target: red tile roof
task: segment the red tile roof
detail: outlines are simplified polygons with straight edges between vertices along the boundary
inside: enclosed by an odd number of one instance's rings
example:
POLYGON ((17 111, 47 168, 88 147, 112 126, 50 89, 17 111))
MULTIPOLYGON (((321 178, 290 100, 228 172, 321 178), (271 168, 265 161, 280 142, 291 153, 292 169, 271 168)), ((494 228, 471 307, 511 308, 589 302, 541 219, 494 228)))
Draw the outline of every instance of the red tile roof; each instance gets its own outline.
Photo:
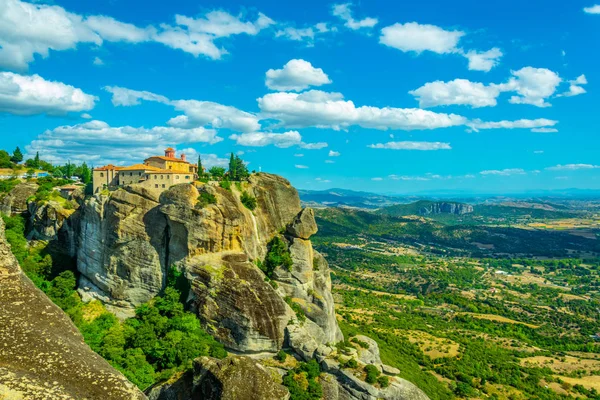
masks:
POLYGON ((117 171, 122 169, 123 167, 116 166, 111 164, 108 164, 108 165, 96 168, 94 168, 94 171, 102 171, 115 170, 117 171))

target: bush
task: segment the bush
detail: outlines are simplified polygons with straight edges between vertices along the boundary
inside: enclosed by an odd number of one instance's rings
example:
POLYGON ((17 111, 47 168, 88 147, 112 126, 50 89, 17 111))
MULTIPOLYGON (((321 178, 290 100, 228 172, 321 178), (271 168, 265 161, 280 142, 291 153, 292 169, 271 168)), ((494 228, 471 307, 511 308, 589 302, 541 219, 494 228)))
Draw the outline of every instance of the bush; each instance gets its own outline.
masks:
POLYGON ((200 192, 200 194, 197 199, 197 207, 199 208, 203 208, 211 204, 215 204, 217 203, 217 199, 214 195, 207 192, 200 192))
POLYGON ((356 338, 353 338, 349 340, 352 341, 350 342, 357 344, 361 347, 365 349, 369 349, 369 344, 366 342, 360 340, 356 338))
POLYGON ((257 200, 246 192, 247 191, 243 191, 241 196, 240 199, 243 205, 247 208, 252 211, 256 208, 257 204, 257 200))
POLYGON ((381 374, 377 367, 371 364, 364 366, 364 370, 366 373, 366 377, 365 381, 370 384, 374 384, 376 383, 379 376, 381 374))
POLYGON ((286 244, 279 236, 275 236, 267 245, 268 251, 264 262, 259 264, 259 266, 268 277, 271 278, 274 271, 277 267, 281 266, 290 272, 293 264, 292 259, 286 244))
POLYGON ((286 303, 290 306, 295 313, 299 322, 303 322, 306 321, 306 316, 304 311, 300 305, 292 300, 293 299, 289 296, 285 298, 286 303))
POLYGON ((231 191, 231 183, 229 180, 225 179, 219 182, 220 187, 226 190, 231 191))
POLYGON ((357 359, 351 358, 344 362, 340 362, 340 366, 343 368, 345 368, 354 369, 358 367, 357 359))
POLYGON ((290 393, 290 400, 320 400, 323 395, 322 387, 318 381, 319 376, 321 371, 319 365, 314 359, 307 363, 300 363, 298 367, 293 370, 291 370, 283 377, 283 385, 287 387, 290 393))
POLYGON ((389 377, 387 376, 379 376, 377 379, 377 381, 382 388, 385 388, 389 386, 390 384, 389 377))
POLYGON ((287 358, 287 352, 286 354, 284 350, 281 350, 277 353, 276 358, 277 360, 283 363, 284 362, 285 362, 287 358))

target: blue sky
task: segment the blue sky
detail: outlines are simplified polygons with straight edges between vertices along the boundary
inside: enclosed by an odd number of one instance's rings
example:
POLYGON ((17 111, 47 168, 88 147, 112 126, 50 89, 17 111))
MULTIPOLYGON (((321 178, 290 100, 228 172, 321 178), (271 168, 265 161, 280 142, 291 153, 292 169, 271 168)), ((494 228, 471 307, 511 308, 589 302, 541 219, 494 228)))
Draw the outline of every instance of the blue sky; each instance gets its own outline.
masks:
POLYGON ((600 189, 600 138, 597 120, 599 70, 600 6, 586 1, 452 1, 395 2, 380 0, 348 2, 213 1, 194 2, 175 0, 169 2, 121 0, 30 2, 0 0, 0 127, 2 148, 12 151, 16 145, 53 162, 86 161, 94 165, 134 163, 171 145, 194 160, 200 153, 206 165, 223 165, 231 151, 242 153, 250 168, 282 174, 298 187, 310 189, 342 188, 402 193, 444 189, 495 192, 512 192, 536 189, 585 188, 600 189))

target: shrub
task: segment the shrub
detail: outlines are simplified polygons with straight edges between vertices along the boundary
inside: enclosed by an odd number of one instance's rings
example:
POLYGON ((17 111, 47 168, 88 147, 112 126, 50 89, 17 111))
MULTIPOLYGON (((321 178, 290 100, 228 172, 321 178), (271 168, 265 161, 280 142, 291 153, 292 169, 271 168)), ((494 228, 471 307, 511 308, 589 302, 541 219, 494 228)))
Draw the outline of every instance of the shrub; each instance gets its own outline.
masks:
POLYGON ((300 323, 306 321, 306 316, 304 311, 300 305, 292 300, 293 299, 289 296, 285 298, 286 303, 290 306, 295 313, 300 323))
POLYGON ((214 195, 207 192, 200 192, 200 194, 197 199, 197 207, 199 208, 203 208, 211 204, 215 204, 217 203, 217 199, 214 195))
POLYGON ((389 378, 388 376, 379 376, 377 379, 377 381, 382 388, 384 388, 388 387, 390 383, 389 378))
POLYGON ((348 368, 353 369, 358 367, 357 359, 351 358, 344 362, 340 362, 340 366, 343 368, 348 368))
POLYGON ((379 376, 381 374, 377 367, 371 364, 365 366, 364 370, 366 373, 366 377, 365 381, 370 384, 372 384, 376 383, 379 376))
POLYGON ((243 205, 251 211, 255 209, 257 205, 257 200, 246 192, 247 191, 243 191, 241 196, 240 199, 243 205))
POLYGON ((285 362, 287 358, 287 352, 286 354, 284 350, 281 350, 277 353, 276 358, 277 360, 283 363, 284 362, 285 362))
POLYGON ((231 183, 229 180, 225 179, 219 182, 220 187, 226 190, 231 191, 231 183))
POLYGON ((357 344, 361 347, 365 349, 369 349, 369 344, 366 342, 360 340, 356 338, 351 338, 350 341, 357 344))
POLYGON ((278 266, 281 266, 290 272, 293 264, 292 259, 286 244, 284 242, 279 236, 275 236, 267 245, 268 251, 264 262, 259 265, 259 266, 268 277, 271 278, 274 271, 278 266))
POLYGON ((307 363, 300 363, 298 367, 293 370, 291 370, 283 377, 283 385, 287 387, 290 393, 290 400, 320 400, 323 395, 322 387, 317 379, 321 372, 319 365, 314 359, 307 363))

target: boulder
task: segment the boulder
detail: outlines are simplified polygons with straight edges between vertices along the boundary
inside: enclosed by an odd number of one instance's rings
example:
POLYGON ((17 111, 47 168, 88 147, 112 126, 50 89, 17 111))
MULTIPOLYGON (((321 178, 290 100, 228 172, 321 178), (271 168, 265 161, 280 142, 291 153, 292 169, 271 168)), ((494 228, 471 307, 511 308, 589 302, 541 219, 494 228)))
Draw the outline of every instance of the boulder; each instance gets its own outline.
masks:
POLYGON ((363 335, 358 335, 353 338, 368 345, 368 348, 364 348, 360 345, 356 344, 358 356, 358 360, 366 364, 380 364, 381 362, 378 344, 375 340, 363 335))
POLYGON ((23 214, 28 210, 27 205, 27 200, 37 192, 39 186, 35 183, 27 182, 23 182, 16 185, 8 194, 4 196, 0 202, 0 212, 10 216, 17 214, 23 214))
POLYGON ((287 233, 294 237, 307 240, 313 235, 317 233, 318 229, 314 216, 314 212, 312 208, 305 208, 299 212, 291 223, 287 227, 287 233))
POLYGON ((384 364, 382 364, 382 372, 387 375, 394 376, 399 374, 400 372, 401 371, 397 368, 384 364))

